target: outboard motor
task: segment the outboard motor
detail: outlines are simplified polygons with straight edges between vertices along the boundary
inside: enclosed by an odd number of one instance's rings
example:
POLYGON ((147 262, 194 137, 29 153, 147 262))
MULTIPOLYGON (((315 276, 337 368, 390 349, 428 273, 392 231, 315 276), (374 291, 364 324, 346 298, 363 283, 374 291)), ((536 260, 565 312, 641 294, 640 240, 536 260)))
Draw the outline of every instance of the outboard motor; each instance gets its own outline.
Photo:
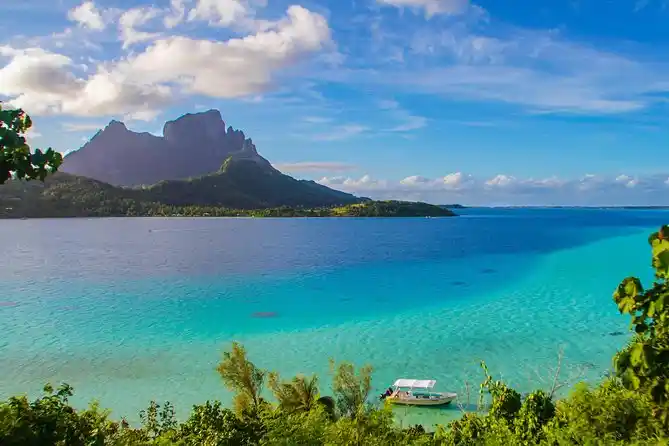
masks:
POLYGON ((392 394, 393 391, 392 388, 389 387, 384 393, 380 395, 380 400, 384 400, 385 399, 392 394))

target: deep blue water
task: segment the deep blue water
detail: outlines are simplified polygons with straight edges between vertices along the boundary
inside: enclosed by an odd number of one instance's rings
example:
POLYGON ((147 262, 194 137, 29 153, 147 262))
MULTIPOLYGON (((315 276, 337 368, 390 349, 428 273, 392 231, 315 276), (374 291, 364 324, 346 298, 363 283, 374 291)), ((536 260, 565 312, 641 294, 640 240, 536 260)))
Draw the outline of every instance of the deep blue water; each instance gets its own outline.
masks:
POLYGON ((35 392, 46 381, 67 381, 74 384, 83 402, 95 396, 120 413, 131 417, 153 397, 171 399, 184 407, 212 396, 226 398, 213 371, 220 349, 234 339, 243 340, 258 362, 286 373, 325 372, 329 355, 361 362, 371 361, 378 369, 376 385, 381 389, 394 377, 436 378, 453 386, 482 355, 509 378, 523 383, 527 364, 552 362, 557 344, 572 345, 567 355, 574 363, 605 367, 621 340, 607 334, 627 327, 611 306, 610 294, 622 277, 632 274, 650 278, 647 232, 669 221, 669 212, 649 210, 531 209, 466 209, 458 219, 76 219, 0 221, 0 242, 5 251, 0 266, 3 293, 0 299, 0 397, 19 392, 35 392), (595 337, 590 346, 579 345, 585 333, 595 337), (434 360, 435 355, 446 359, 447 367, 434 360))

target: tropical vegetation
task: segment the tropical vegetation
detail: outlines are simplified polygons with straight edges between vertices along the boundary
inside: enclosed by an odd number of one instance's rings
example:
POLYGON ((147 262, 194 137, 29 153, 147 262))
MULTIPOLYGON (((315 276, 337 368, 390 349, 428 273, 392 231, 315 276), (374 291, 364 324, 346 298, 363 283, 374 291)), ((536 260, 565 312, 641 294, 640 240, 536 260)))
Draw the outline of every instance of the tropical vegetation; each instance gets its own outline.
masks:
POLYGON ((26 141, 25 134, 32 126, 32 120, 22 109, 3 109, 0 103, 0 184, 4 184, 9 179, 13 177, 20 180, 44 180, 49 173, 56 171, 62 162, 62 155, 50 148, 45 151, 38 149, 32 152, 26 141))

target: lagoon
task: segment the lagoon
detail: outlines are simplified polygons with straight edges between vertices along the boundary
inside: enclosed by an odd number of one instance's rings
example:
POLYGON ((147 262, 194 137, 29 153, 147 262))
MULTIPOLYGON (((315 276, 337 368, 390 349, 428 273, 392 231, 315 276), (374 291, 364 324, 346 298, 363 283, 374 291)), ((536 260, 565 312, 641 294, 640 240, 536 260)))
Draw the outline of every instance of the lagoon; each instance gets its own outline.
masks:
MULTIPOLYGON (((244 343, 253 362, 286 375, 318 373, 324 386, 328 385, 328 358, 373 364, 375 371, 373 383, 378 394, 397 378, 437 378, 439 389, 464 394, 465 381, 477 386, 482 376, 477 363, 484 359, 492 372, 523 391, 547 385, 560 348, 564 351, 563 379, 596 380, 610 369, 612 354, 624 343, 629 321, 618 314, 610 296, 621 279, 631 274, 650 281, 648 233, 669 221, 668 210, 532 209, 464 209, 460 218, 428 219, 167 219, 153 218, 0 220, 0 241, 5 251, 0 263, 0 371, 0 398, 27 392, 34 396, 45 382, 67 382, 75 387, 75 404, 82 405, 95 398, 115 414, 135 421, 151 399, 174 402, 178 415, 184 416, 193 404, 212 399, 230 400, 214 369, 222 350, 234 339, 244 343)), ((397 413, 401 422, 429 424, 457 416, 457 407, 445 410, 408 409, 397 413)))

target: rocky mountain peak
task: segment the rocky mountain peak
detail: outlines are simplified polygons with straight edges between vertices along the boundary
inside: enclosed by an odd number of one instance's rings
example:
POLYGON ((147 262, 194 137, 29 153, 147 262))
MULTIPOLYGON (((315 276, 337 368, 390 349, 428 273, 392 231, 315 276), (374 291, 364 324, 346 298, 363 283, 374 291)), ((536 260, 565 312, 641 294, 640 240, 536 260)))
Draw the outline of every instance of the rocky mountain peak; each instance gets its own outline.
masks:
POLYGON ((186 114, 164 124, 162 138, 145 133, 138 133, 128 130, 124 123, 115 120, 111 122, 80 149, 69 154, 65 158, 62 170, 69 173, 80 175, 117 185, 129 186, 143 184, 150 184, 163 180, 178 179, 204 175, 217 171, 223 162, 230 157, 254 161, 264 168, 273 169, 268 161, 259 155, 251 139, 247 139, 243 131, 225 125, 219 110, 210 110, 203 112, 186 114))

